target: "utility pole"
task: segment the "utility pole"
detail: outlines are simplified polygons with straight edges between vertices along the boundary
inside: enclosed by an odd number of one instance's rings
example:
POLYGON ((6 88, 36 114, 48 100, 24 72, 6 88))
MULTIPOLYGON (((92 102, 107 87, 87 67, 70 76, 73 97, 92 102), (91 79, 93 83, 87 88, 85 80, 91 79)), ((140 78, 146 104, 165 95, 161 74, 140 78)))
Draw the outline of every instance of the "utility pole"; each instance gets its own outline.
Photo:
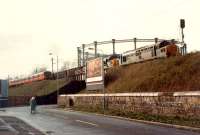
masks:
POLYGON ((115 53, 115 39, 112 39, 113 49, 113 56, 115 53))
POLYGON ((85 44, 82 44, 82 54, 83 52, 82 57, 82 66, 86 65, 85 64, 85 44))
POLYGON ((86 54, 85 59, 87 62, 89 57, 89 52, 85 52, 85 56, 86 54))
POLYGON ((81 65, 80 61, 81 63, 81 54, 80 47, 77 47, 77 51, 78 63, 78 67, 82 66, 81 65))
POLYGON ((54 63, 52 62, 54 61, 53 58, 53 53, 49 53, 49 55, 52 55, 51 61, 52 63, 52 79, 54 79, 54 75, 53 66, 54 63))
POLYGON ((136 51, 136 48, 137 38, 134 38, 134 48, 136 51))
POLYGON ((154 54, 154 56, 157 56, 156 49, 157 44, 158 42, 158 38, 156 38, 158 37, 154 38, 155 42, 155 46, 153 46, 154 54))
POLYGON ((94 47, 95 55, 95 59, 97 56, 97 41, 94 41, 94 47))
POLYGON ((53 57, 51 58, 52 64, 52 74, 53 72, 53 57))

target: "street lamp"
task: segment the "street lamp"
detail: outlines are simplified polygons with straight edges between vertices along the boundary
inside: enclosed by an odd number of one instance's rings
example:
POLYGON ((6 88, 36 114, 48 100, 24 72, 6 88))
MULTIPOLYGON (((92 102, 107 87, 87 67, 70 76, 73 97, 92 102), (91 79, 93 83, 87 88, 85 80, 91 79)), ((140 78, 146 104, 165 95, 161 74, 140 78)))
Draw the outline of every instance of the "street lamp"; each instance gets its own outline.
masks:
MULTIPOLYGON (((53 55, 51 59, 52 65, 52 79, 54 77, 53 74, 53 63, 54 65, 53 60, 53 55)), ((54 54, 53 53, 49 53, 50 56, 54 54)))
MULTIPOLYGON (((99 49, 96 50, 100 51, 101 51, 102 55, 103 57, 104 55, 104 54, 103 50, 99 49)), ((89 46, 88 50, 95 50, 94 48, 90 47, 89 46)))
MULTIPOLYGON (((57 64, 56 62, 57 66, 57 75, 56 79, 57 89, 57 99, 59 95, 59 88, 58 84, 59 86, 58 81, 58 55, 56 56, 57 58, 57 64)), ((49 53, 49 55, 52 55, 52 75, 53 73, 53 63, 54 65, 53 60, 53 53, 49 53)))

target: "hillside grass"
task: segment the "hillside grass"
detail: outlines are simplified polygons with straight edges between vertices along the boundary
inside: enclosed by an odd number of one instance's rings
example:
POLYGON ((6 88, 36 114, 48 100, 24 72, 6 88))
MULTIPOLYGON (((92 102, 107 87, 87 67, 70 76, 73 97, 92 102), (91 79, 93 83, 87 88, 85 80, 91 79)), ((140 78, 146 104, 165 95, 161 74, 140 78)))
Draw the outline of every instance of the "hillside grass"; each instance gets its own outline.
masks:
MULTIPOLYGON (((10 95, 8 96, 40 96, 47 95, 57 90, 57 84, 56 80, 43 80, 45 81, 40 81, 29 84, 22 85, 17 87, 13 87, 9 88, 8 94, 10 95)), ((58 82, 59 89, 64 86, 64 85, 68 83, 65 79, 59 79, 58 82)))
POLYGON ((106 91, 111 93, 122 92, 163 92, 186 91, 193 91, 200 90, 200 52, 194 52, 196 53, 191 53, 184 56, 180 56, 172 57, 165 59, 158 59, 141 63, 133 64, 127 66, 123 66, 110 69, 106 74, 105 79, 106 87, 106 91))
MULTIPOLYGON (((105 83, 106 89, 105 89, 107 93, 113 93, 136 92, 163 92, 186 91, 193 91, 200 90, 200 52, 196 52, 194 53, 190 53, 185 56, 180 56, 172 57, 164 59, 157 59, 140 63, 127 65, 128 66, 122 66, 114 68, 108 70, 105 76, 105 83)), ((38 96, 47 95, 57 90, 56 81, 54 80, 43 80, 45 81, 36 82, 31 84, 21 85, 23 86, 9 88, 9 96, 31 96, 33 95, 38 96)), ((84 89, 79 93, 102 93, 102 90, 90 91, 84 89)), ((68 83, 65 79, 59 79, 59 89, 68 83)))

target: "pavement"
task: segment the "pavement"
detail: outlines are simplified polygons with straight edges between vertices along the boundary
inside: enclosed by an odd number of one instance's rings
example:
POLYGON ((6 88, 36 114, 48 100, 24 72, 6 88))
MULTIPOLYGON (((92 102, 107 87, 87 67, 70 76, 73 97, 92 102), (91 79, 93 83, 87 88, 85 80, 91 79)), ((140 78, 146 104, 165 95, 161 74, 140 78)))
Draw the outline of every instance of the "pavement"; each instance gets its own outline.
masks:
MULTIPOLYGON (((30 114, 30 107, 19 107, 5 108, 5 110, 0 112, 0 120, 4 121, 4 125, 6 124, 12 128, 9 129, 14 131, 17 130, 16 133, 23 129, 17 128, 10 123, 5 121, 3 117, 13 118, 17 118, 17 119, 22 121, 28 125, 23 124, 24 129, 29 129, 24 127, 28 126, 32 132, 26 132, 27 134, 38 135, 42 134, 51 135, 200 135, 200 133, 162 126, 142 123, 138 122, 120 119, 116 118, 106 117, 102 115, 98 115, 79 112, 63 110, 59 110, 54 106, 38 106, 36 114, 30 114)), ((2 131, 0 127, 0 135, 4 135, 2 131)), ((22 134, 17 133, 20 135, 22 134)))
POLYGON ((45 134, 36 129, 31 126, 23 121, 15 117, 5 116, 0 116, 0 134, 3 135, 34 135, 32 134, 37 135, 43 135, 45 134))

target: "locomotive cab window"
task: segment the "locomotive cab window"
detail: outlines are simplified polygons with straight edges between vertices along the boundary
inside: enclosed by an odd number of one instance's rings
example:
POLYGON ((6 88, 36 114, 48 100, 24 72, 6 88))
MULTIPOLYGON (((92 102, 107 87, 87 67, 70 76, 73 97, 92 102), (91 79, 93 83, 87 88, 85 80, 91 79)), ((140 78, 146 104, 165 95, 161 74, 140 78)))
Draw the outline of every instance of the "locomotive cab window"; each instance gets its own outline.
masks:
POLYGON ((126 56, 124 56, 122 58, 124 63, 125 61, 126 63, 126 56))
POLYGON ((160 52, 165 52, 165 48, 164 48, 160 50, 162 51, 160 52))

